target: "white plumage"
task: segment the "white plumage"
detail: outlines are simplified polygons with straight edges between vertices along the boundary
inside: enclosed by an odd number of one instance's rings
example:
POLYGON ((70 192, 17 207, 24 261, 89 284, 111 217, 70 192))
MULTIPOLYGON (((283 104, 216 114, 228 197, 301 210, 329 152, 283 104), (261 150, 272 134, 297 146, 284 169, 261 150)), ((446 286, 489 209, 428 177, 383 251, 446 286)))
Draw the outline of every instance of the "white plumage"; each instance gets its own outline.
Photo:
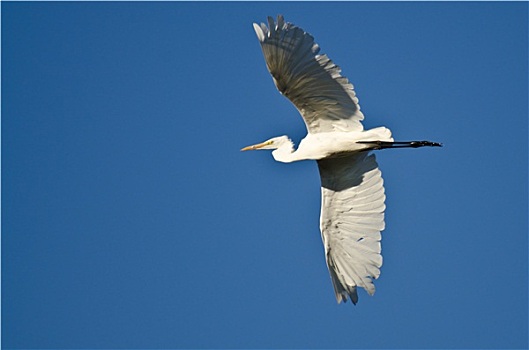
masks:
POLYGON ((385 197, 382 178, 374 155, 369 155, 365 152, 358 152, 345 157, 323 159, 318 162, 322 183, 322 205, 320 223, 321 232, 326 254, 327 264, 332 277, 337 302, 346 301, 348 295, 355 304, 358 300, 356 286, 363 287, 371 295, 376 291, 372 279, 378 278, 382 264, 381 247, 381 232, 384 228, 385 197))
POLYGON ((442 146, 438 143, 426 141, 394 142, 389 129, 382 127, 364 131, 361 122, 364 118, 352 85, 341 73, 340 68, 325 55, 319 55, 320 49, 311 35, 300 28, 285 22, 282 16, 278 16, 276 24, 270 16, 267 25, 253 25, 261 45, 267 67, 278 90, 294 104, 304 119, 308 132, 296 150, 288 136, 276 137, 255 145, 246 147, 241 150, 271 149, 275 160, 285 163, 302 160, 316 160, 320 171, 322 199, 320 226, 326 260, 338 302, 345 302, 349 299, 356 304, 358 300, 357 287, 362 287, 372 296, 375 291, 373 280, 379 277, 382 264, 381 247, 381 232, 384 228, 385 197, 382 177, 375 158, 369 151, 385 148, 435 146, 442 146))

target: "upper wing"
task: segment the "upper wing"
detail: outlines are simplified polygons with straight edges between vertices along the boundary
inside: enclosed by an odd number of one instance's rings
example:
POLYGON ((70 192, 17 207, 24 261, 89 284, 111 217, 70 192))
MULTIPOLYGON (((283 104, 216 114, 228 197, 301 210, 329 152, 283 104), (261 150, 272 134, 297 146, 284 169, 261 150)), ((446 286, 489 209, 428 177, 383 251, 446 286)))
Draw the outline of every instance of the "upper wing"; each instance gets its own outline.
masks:
POLYGON ((323 243, 325 248, 327 265, 330 273, 338 302, 347 301, 348 296, 355 305, 358 299, 356 287, 362 287, 371 295, 376 291, 373 282, 380 274, 380 268, 382 264, 381 247, 381 232, 384 228, 385 197, 382 178, 374 155, 370 155, 366 152, 361 152, 339 158, 329 158, 318 161, 322 185, 322 206, 320 223, 323 243))
POLYGON ((303 117, 309 133, 337 131, 360 131, 364 128, 360 122, 364 117, 360 109, 353 87, 346 78, 340 75, 341 69, 336 65, 325 55, 318 55, 320 48, 314 41, 313 37, 300 28, 284 21, 283 16, 279 15, 276 25, 271 17, 268 17, 269 29, 263 22, 260 26, 254 23, 254 28, 261 44, 266 63, 276 86, 281 93, 291 100, 303 117))

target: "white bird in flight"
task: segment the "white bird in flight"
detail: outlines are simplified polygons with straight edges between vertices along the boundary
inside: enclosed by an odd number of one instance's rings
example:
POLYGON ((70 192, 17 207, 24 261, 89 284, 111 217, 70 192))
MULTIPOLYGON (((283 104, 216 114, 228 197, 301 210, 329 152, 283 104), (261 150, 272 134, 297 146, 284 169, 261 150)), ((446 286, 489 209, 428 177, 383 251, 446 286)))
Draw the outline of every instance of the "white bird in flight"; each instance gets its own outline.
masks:
POLYGON ((389 148, 406 147, 441 146, 440 143, 425 141, 395 142, 389 129, 382 127, 364 130, 361 122, 364 118, 351 83, 340 74, 341 69, 326 56, 319 54, 320 49, 311 35, 295 25, 285 22, 283 16, 279 15, 276 23, 268 16, 268 27, 263 23, 253 25, 261 45, 267 67, 278 90, 294 104, 302 116, 308 131, 307 135, 295 150, 292 141, 286 136, 274 137, 264 142, 243 148, 241 151, 271 149, 274 160, 286 163, 303 160, 316 160, 319 168, 322 192, 320 226, 327 266, 331 276, 337 302, 346 302, 348 298, 355 304, 358 300, 357 287, 363 287, 370 296, 376 291, 373 281, 379 277, 382 264, 381 247, 381 232, 384 228, 385 197, 382 177, 375 158, 369 151, 389 148))

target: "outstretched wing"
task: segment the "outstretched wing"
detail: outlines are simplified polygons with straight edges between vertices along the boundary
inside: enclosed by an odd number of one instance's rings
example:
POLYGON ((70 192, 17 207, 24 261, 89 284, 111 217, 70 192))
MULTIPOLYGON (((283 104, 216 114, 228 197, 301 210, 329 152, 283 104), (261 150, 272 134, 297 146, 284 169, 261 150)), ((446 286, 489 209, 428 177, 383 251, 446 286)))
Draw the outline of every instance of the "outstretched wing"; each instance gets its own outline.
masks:
POLYGON ((356 287, 362 287, 372 296, 376 290, 373 282, 380 274, 380 268, 382 264, 381 247, 381 232, 384 228, 385 197, 382 177, 374 155, 369 155, 366 151, 337 158, 329 158, 318 161, 322 187, 322 205, 320 223, 327 264, 332 280, 338 304, 342 301, 346 302, 348 296, 355 305, 358 300, 356 287))
POLYGON ((269 28, 263 22, 260 26, 254 23, 254 28, 260 42, 267 66, 279 91, 293 103, 302 115, 309 133, 313 133, 337 131, 360 131, 364 128, 360 122, 364 117, 360 110, 359 104, 351 83, 340 74, 341 69, 336 65, 325 55, 319 55, 320 48, 314 41, 313 37, 300 28, 285 22, 283 16, 279 15, 275 24, 272 18, 268 17, 269 28))

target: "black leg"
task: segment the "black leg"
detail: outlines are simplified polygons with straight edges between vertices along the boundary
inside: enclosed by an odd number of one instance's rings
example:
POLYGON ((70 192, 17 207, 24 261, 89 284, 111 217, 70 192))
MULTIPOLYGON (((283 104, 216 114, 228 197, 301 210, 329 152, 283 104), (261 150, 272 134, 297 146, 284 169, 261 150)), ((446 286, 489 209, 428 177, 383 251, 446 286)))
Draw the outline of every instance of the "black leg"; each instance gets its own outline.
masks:
POLYGON ((430 147, 442 147, 442 144, 440 143, 428 141, 396 141, 392 142, 386 141, 357 141, 357 143, 366 144, 372 145, 375 150, 381 149, 392 148, 409 148, 430 147))

